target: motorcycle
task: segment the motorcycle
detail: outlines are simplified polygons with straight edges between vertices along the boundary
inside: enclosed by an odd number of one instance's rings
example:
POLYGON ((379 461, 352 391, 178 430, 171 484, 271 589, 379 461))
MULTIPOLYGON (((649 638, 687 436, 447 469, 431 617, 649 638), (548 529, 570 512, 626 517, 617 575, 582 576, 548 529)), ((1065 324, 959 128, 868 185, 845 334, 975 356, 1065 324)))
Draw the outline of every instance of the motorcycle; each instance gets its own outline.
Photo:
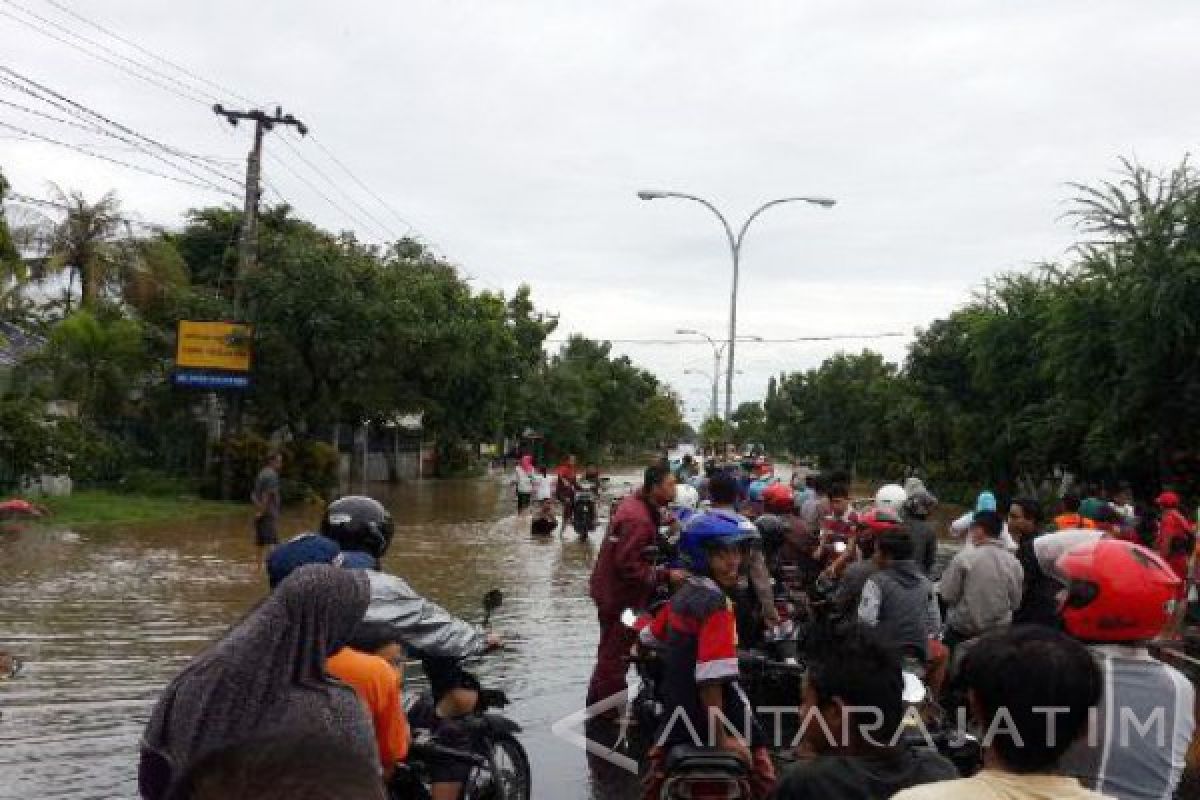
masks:
POLYGON ((920 668, 907 663, 903 675, 904 684, 903 695, 905 710, 901 740, 911 748, 921 750, 933 750, 952 762, 962 777, 971 777, 983 767, 983 755, 981 743, 974 735, 954 728, 945 712, 933 697, 922 676, 920 668))
MULTIPOLYGON (((713 748, 685 744, 672 747, 667 753, 664 768, 667 777, 659 796, 662 800, 673 800, 687 798, 716 798, 732 800, 751 797, 748 766, 731 753, 713 748)), ((639 679, 639 688, 630 702, 629 712, 636 720, 641 734, 650 742, 667 718, 667 709, 661 698, 660 689, 664 668, 662 647, 641 643, 626 660, 634 665, 639 679)), ((798 707, 800 678, 804 670, 803 664, 776 660, 765 653, 739 650, 739 669, 744 679, 750 683, 790 684, 797 690, 791 702, 798 707)), ((633 629, 639 628, 639 615, 627 608, 621 617, 623 624, 633 629)))
POLYGON ((593 489, 585 485, 576 493, 573 504, 572 525, 581 538, 586 539, 595 528, 597 519, 596 493, 593 489))
MULTIPOLYGON (((491 710, 505 708, 510 702, 502 690, 481 687, 473 675, 461 669, 463 659, 423 658, 426 673, 440 669, 460 670, 466 682, 478 687, 479 698, 475 708, 468 714, 452 721, 469 743, 468 747, 455 748, 439 740, 439 728, 432 691, 424 691, 406 702, 406 713, 412 727, 413 740, 408 761, 398 767, 389 787, 392 798, 430 799, 430 766, 438 762, 452 761, 470 766, 462 794, 463 800, 530 800, 532 787, 531 769, 528 754, 516 735, 522 731, 517 722, 491 710)), ((498 590, 490 590, 483 598, 484 617, 483 626, 487 627, 493 611, 503 604, 503 594, 498 590)))

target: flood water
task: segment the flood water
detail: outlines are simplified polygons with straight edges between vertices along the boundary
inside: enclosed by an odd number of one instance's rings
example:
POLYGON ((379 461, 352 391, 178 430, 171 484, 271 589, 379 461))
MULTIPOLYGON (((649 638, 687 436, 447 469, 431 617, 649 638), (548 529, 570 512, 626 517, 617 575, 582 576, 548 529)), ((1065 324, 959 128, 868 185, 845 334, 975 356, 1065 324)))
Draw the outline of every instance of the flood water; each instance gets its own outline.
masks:
MULTIPOLYGON (((0 646, 26 662, 18 677, 0 684, 0 798, 135 798, 137 740, 156 696, 188 659, 232 624, 266 592, 265 580, 257 565, 248 514, 224 519, 69 531, 45 529, 0 535, 0 646)), ((396 538, 384 568, 409 580, 420 593, 470 620, 479 619, 478 600, 489 587, 502 588, 506 598, 492 625, 515 641, 511 648, 472 667, 486 684, 506 690, 514 703, 507 711, 524 729, 523 740, 532 758, 535 798, 636 798, 636 779, 620 770, 596 764, 592 773, 584 752, 551 732, 552 723, 581 709, 598 633, 586 586, 599 537, 580 542, 573 532, 544 543, 530 540, 527 524, 517 524, 511 490, 492 480, 372 486, 372 493, 388 505, 397 521, 396 538)), ((285 516, 281 536, 309 530, 320 512, 310 510, 285 516)))

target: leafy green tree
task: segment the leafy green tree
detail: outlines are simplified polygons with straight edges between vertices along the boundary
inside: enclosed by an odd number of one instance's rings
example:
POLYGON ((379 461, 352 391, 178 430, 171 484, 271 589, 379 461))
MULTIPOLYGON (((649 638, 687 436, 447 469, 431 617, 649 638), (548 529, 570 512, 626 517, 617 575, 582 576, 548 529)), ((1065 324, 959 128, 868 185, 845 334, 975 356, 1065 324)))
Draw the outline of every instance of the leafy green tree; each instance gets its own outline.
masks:
POLYGON ((766 417, 763 405, 757 402, 742 402, 731 415, 731 421, 734 427, 733 434, 733 441, 740 446, 751 444, 762 444, 766 437, 766 417))
POLYGON ((25 380, 33 379, 32 386, 41 388, 46 399, 71 401, 77 404, 80 418, 93 423, 108 421, 121 416, 149 376, 147 372, 150 364, 141 325, 134 320, 121 317, 110 309, 98 314, 80 310, 52 328, 47 345, 23 365, 25 380))

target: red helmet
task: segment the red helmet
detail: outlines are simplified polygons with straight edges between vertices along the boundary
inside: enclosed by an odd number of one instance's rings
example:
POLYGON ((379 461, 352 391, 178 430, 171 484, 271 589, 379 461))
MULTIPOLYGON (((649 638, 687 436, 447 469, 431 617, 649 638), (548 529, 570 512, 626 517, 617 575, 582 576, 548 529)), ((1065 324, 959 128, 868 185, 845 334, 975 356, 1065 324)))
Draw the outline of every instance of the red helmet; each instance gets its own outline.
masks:
POLYGON ((1170 491, 1163 491, 1156 499, 1156 504, 1163 508, 1174 509, 1180 505, 1180 499, 1177 493, 1170 491))
POLYGON ((762 494, 762 498, 766 511, 770 513, 790 513, 794 512, 795 492, 789 485, 782 483, 776 483, 767 487, 762 494))
POLYGON ((1060 556, 1056 563, 1057 572, 1068 581, 1068 598, 1061 614, 1067 632, 1081 640, 1095 642, 1122 642, 1148 640, 1156 637, 1171 618, 1181 582, 1171 568, 1154 552, 1142 546, 1115 539, 1101 539, 1072 549, 1060 556))
POLYGON ((890 531, 897 531, 902 529, 903 525, 901 520, 895 512, 885 507, 877 507, 857 516, 857 527, 861 532, 871 535, 877 536, 890 531))

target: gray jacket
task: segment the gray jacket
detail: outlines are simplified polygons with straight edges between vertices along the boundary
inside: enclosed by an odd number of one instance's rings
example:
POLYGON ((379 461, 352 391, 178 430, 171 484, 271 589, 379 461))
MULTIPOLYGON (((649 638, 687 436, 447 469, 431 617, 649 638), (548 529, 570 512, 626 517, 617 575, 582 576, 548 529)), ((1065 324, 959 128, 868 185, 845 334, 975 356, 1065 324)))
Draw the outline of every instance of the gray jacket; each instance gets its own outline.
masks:
POLYGON ((418 594, 402 578, 374 571, 367 571, 370 585, 370 600, 365 619, 390 623, 402 632, 405 644, 432 656, 465 657, 483 653, 486 648, 486 631, 455 617, 440 607, 426 600, 418 594))
POLYGON ((973 637, 1011 623, 1013 613, 1020 605, 1023 592, 1023 570, 1018 560, 997 540, 988 540, 977 546, 962 550, 951 560, 940 580, 939 591, 949 608, 947 615, 947 625, 962 636, 973 637))
POLYGON ((868 577, 863 588, 858 613, 859 620, 867 626, 876 629, 883 641, 901 648, 906 655, 916 655, 923 661, 928 658, 928 639, 940 633, 941 623, 940 614, 932 584, 911 559, 893 562, 887 569, 876 571, 868 577))

